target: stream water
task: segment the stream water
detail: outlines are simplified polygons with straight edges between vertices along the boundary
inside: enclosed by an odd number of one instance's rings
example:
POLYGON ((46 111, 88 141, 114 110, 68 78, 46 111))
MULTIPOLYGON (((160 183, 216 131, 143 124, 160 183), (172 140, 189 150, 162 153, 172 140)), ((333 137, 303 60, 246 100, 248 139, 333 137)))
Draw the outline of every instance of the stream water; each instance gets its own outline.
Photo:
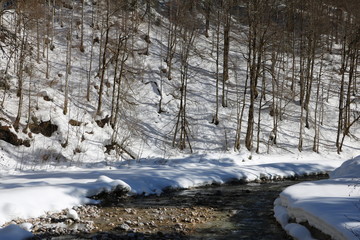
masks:
MULTIPOLYGON (((196 239, 267 239, 290 239, 273 217, 273 203, 283 189, 288 186, 301 182, 298 180, 288 180, 275 182, 240 184, 213 186, 178 191, 168 192, 160 196, 144 196, 124 197, 113 194, 101 196, 102 204, 94 206, 89 206, 95 214, 86 214, 87 210, 80 213, 80 218, 92 222, 93 227, 91 231, 85 232, 81 230, 81 224, 73 222, 72 227, 76 226, 76 231, 72 234, 60 234, 40 233, 33 239, 55 239, 59 240, 68 239, 196 239)), ((312 177, 308 179, 301 179, 301 181, 310 180, 315 180, 320 177, 312 177)))

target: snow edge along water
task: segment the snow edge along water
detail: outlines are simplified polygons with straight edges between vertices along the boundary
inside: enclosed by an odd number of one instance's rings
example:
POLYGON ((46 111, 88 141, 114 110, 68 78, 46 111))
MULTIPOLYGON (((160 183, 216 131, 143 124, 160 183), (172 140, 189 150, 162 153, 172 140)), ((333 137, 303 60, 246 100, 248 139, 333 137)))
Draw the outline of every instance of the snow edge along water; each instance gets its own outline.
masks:
POLYGON ((358 175, 360 168, 360 155, 343 163, 341 166, 330 173, 330 179, 317 181, 299 183, 286 188, 274 202, 274 215, 276 219, 287 233, 296 239, 303 240, 307 240, 314 239, 309 231, 301 224, 306 223, 335 240, 354 240, 359 239, 360 228, 359 209, 359 204, 360 192, 357 187, 359 183, 360 179, 358 175))
POLYGON ((2 181, 0 185, 0 195, 7 196, 6 198, 0 198, 0 223, 3 224, 19 217, 25 219, 40 216, 49 211, 58 211, 87 203, 91 200, 87 196, 95 195, 103 191, 110 191, 121 188, 125 189, 132 194, 160 194, 165 188, 190 188, 214 183, 222 184, 235 179, 249 181, 259 181, 263 178, 272 179, 278 179, 300 175, 330 172, 344 162, 340 159, 321 161, 310 156, 299 158, 295 164, 289 156, 258 156, 249 161, 244 161, 241 157, 229 154, 218 156, 212 154, 207 156, 170 159, 164 164, 149 160, 142 162, 129 162, 116 166, 100 168, 81 168, 75 167, 48 171, 20 172, 14 175, 2 174, 2 181))

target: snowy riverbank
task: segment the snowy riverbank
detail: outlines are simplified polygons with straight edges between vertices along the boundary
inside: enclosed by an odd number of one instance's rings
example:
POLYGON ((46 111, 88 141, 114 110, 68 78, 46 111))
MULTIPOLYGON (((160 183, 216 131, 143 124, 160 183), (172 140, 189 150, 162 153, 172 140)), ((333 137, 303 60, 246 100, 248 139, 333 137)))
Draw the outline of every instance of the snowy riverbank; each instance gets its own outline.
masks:
POLYGON ((360 210, 360 192, 359 188, 360 156, 345 162, 345 163, 330 174, 330 179, 318 181, 300 183, 289 187, 283 191, 275 202, 275 217, 285 230, 296 239, 304 239, 308 240, 313 239, 310 234, 303 226, 292 222, 306 222, 328 235, 333 239, 337 240, 350 239, 359 239, 360 235, 360 220, 359 216, 360 210))
MULTIPOLYGON (((187 188, 214 183, 222 183, 236 179, 243 179, 251 182, 262 178, 277 179, 297 175, 329 172, 340 166, 345 160, 333 158, 316 154, 298 156, 296 160, 288 156, 281 155, 275 156, 253 156, 251 161, 246 155, 222 154, 215 155, 197 155, 182 158, 163 160, 158 159, 116 163, 109 166, 81 168, 77 167, 48 169, 44 171, 33 171, 19 172, 12 174, 1 172, 0 195, 5 197, 0 198, 0 225, 17 218, 29 218, 39 216, 49 211, 57 211, 79 205, 85 204, 91 201, 87 196, 93 195, 103 191, 110 191, 120 186, 127 189, 133 194, 159 194, 166 187, 179 188, 187 188)), ((0 239, 2 234, 10 229, 0 229, 0 239)), ((17 227, 9 230, 16 231, 17 227)))

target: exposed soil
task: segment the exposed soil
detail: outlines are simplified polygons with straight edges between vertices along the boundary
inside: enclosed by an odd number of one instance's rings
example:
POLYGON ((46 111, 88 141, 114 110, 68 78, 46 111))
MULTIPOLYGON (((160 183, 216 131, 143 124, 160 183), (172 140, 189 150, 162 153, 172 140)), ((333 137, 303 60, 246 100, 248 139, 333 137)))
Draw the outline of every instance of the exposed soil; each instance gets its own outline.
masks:
POLYGON ((0 140, 6 141, 7 142, 15 146, 18 146, 23 145, 27 147, 31 146, 29 140, 25 140, 18 138, 18 136, 10 130, 12 128, 9 126, 0 126, 0 140))
POLYGON ((42 133, 41 134, 47 137, 51 137, 52 134, 57 131, 58 127, 58 126, 51 123, 51 121, 45 121, 43 122, 37 123, 33 123, 29 125, 30 131, 36 134, 42 133))

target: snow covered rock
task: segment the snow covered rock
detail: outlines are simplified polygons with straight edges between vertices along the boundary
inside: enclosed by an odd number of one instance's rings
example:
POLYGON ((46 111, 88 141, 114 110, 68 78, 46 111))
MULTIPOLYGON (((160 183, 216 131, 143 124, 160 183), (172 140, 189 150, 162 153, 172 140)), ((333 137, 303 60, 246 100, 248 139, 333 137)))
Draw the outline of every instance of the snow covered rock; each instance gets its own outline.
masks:
POLYGON ((21 228, 27 231, 31 232, 32 228, 33 228, 33 224, 28 222, 24 223, 23 223, 19 225, 21 228))
POLYGON ((98 194, 102 192, 120 191, 126 193, 131 192, 131 188, 128 184, 121 180, 114 180, 109 177, 102 175, 92 184, 93 188, 88 190, 88 196, 93 196, 98 194))
POLYGON ((75 221, 79 221, 80 219, 80 218, 77 212, 73 209, 68 209, 67 214, 66 216, 68 216, 66 217, 75 221))

